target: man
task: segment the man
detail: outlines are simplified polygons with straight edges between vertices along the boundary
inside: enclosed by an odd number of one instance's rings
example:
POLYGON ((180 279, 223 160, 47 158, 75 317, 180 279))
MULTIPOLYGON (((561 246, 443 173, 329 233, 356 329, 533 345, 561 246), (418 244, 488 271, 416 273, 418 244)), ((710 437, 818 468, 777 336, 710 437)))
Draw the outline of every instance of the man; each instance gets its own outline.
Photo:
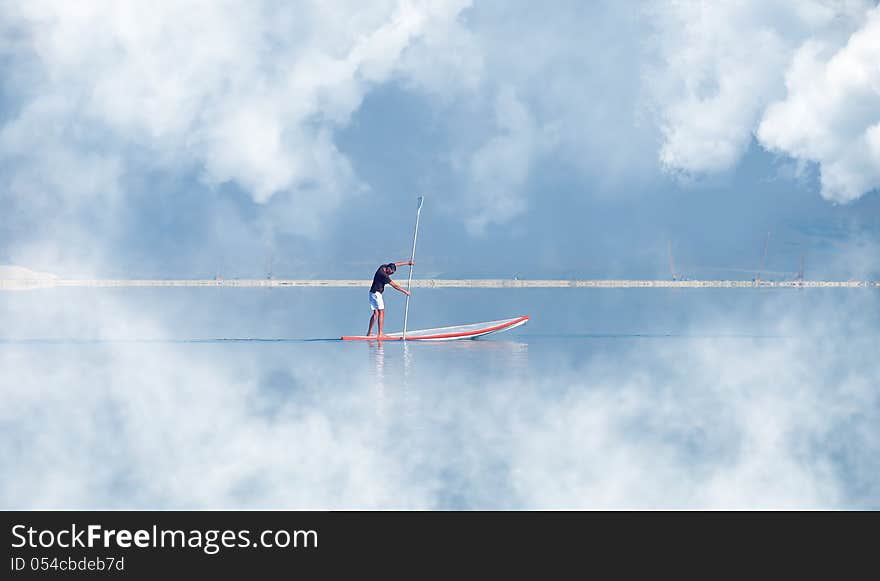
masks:
POLYGON ((412 266, 414 261, 400 261, 381 265, 376 271, 370 291, 369 295, 370 307, 372 311, 368 329, 367 336, 371 335, 374 324, 378 318, 378 337, 384 337, 384 308, 383 293, 385 285, 389 285, 407 295, 411 295, 409 291, 401 287, 389 277, 395 273, 398 266, 412 266))

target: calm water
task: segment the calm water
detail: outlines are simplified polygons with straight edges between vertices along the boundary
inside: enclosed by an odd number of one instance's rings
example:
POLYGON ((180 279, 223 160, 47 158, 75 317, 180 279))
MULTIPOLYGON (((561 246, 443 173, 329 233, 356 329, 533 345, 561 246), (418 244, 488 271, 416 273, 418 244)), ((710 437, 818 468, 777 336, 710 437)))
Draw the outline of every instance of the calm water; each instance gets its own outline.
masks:
MULTIPOLYGON (((332 289, 72 289, 0 294, 2 391, 0 462, 2 508, 246 508, 376 508, 880 508, 880 293, 870 289, 818 291, 608 289, 424 290, 412 299, 410 317, 412 329, 531 314, 528 326, 478 342, 375 344, 328 341, 344 333, 364 333, 369 316, 365 291, 332 289)), ((402 316, 402 296, 388 296, 388 330, 398 330, 402 316)))

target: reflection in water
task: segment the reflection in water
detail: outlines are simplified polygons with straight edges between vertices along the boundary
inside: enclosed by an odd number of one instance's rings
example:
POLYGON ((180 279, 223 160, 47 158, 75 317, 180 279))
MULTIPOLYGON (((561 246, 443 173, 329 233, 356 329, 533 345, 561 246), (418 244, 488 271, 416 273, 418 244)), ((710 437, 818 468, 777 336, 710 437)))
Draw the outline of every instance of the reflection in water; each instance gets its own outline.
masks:
POLYGON ((376 384, 382 385, 384 391, 386 373, 392 373, 396 370, 386 365, 386 349, 388 350, 389 364, 397 359, 398 351, 402 362, 402 385, 404 389, 417 386, 420 374, 430 371, 416 365, 417 354, 430 350, 431 356, 426 359, 426 363, 432 365, 450 358, 458 365, 472 362, 482 364, 490 363, 501 368, 513 370, 525 370, 528 366, 528 344, 524 342, 508 341, 474 340, 443 342, 417 342, 413 341, 386 343, 375 341, 366 342, 370 347, 376 384))
POLYGON ((529 361, 528 356, 529 352, 528 343, 516 341, 474 340, 470 341, 461 341, 456 343, 456 347, 481 356, 488 356, 498 363, 504 364, 511 369, 523 369, 527 367, 529 361))
POLYGON ((408 391, 411 373, 412 373, 413 361, 413 353, 410 347, 410 342, 405 340, 402 344, 403 358, 404 369, 403 378, 403 386, 404 392, 408 391))
POLYGON ((377 424, 396 442, 410 442, 402 445, 418 447, 417 443, 431 438, 438 425, 437 408, 438 402, 450 402, 462 396, 464 390, 476 389, 488 396, 492 396, 492 388, 483 389, 479 386, 499 386, 510 387, 520 384, 519 379, 529 375, 529 346, 526 342, 486 340, 464 340, 445 342, 368 342, 371 360, 369 367, 373 375, 374 406, 377 424))
POLYGON ((367 341, 371 354, 373 365, 373 376, 376 395, 375 400, 375 408, 377 416, 384 419, 387 402, 385 379, 385 344, 381 341, 367 341))
POLYGON ((403 365, 403 377, 402 386, 400 394, 401 408, 400 413, 405 423, 411 423, 412 418, 416 415, 417 403, 415 400, 415 394, 416 390, 411 387, 411 384, 414 380, 413 376, 414 370, 414 350, 409 340, 402 343, 403 365))
POLYGON ((445 344, 454 360, 449 363, 458 368, 469 368, 482 370, 497 378, 505 378, 515 375, 523 375, 529 372, 529 343, 515 341, 484 340, 456 341, 445 344))
POLYGON ((418 342, 412 341, 388 343, 368 342, 371 351, 373 374, 378 396, 385 398, 391 397, 391 392, 405 396, 430 380, 434 380, 450 368, 466 368, 475 364, 477 369, 491 368, 496 375, 527 373, 529 365, 529 348, 526 342, 485 340, 464 340, 444 342, 418 342), (388 388, 385 376, 400 373, 399 388, 393 391, 388 388), (386 362, 386 349, 389 353, 386 362))
MULTIPOLYGON (((517 289, 475 293, 474 300, 533 301, 537 323, 524 333, 445 343, 397 343, 279 340, 165 340, 161 337, 256 337, 319 336, 338 326, 340 293, 321 300, 302 289, 283 293, 182 291, 68 294, 61 288, 50 296, 5 294, 0 299, 4 343, 0 344, 0 432, 0 473, 16 475, 0 481, 0 508, 413 508, 467 509, 606 508, 880 508, 880 386, 877 356, 880 299, 840 291, 758 296, 746 291, 681 293, 610 291, 536 296, 517 289), (68 342, 23 343, 26 337, 68 337, 68 342), (290 306, 314 297, 316 306, 303 312, 290 306)), ((437 291, 438 312, 452 311, 462 293, 437 291)))

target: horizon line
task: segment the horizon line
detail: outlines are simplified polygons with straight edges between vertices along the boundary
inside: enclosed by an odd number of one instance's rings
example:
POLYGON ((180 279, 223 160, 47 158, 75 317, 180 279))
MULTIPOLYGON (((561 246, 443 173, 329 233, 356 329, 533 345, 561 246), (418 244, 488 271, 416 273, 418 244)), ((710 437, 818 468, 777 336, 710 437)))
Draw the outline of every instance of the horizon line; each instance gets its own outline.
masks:
MULTIPOLYGON (((790 280, 779 281, 754 279, 750 280, 687 280, 639 279, 412 279, 412 287, 427 288, 867 288, 880 288, 880 281, 790 280)), ((35 278, 0 279, 0 290, 21 290, 63 287, 98 288, 137 287, 219 287, 242 288, 325 287, 343 288, 369 286, 370 279, 210 279, 70 279, 48 278, 35 278)))

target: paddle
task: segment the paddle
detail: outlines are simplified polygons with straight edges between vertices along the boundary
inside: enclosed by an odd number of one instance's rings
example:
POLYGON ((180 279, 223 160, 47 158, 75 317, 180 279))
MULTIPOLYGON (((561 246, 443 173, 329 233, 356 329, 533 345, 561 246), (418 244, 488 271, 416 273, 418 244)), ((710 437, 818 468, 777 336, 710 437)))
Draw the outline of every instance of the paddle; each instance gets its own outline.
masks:
MULTIPOLYGON (((418 199, 417 218, 416 220, 411 258, 411 264, 414 260, 417 239, 420 215, 424 197, 419 195, 418 199)), ((405 308, 405 314, 402 337, 403 341, 406 341, 406 336, 408 317, 408 311, 410 295, 407 293, 405 308)), ((412 278, 412 273, 414 266, 411 265, 410 268, 407 286, 407 290, 410 291, 412 278)))

